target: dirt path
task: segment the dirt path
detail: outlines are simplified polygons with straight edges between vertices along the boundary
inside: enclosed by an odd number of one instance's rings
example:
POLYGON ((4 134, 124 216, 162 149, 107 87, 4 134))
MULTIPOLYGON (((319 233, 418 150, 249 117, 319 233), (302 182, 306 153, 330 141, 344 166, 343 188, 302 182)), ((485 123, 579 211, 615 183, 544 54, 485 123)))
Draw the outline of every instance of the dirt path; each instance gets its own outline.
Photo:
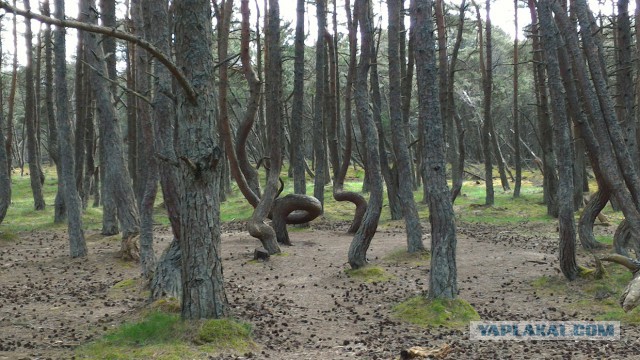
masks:
MULTIPOLYGON (((346 256, 351 237, 344 234, 345 226, 332 224, 317 225, 315 230, 291 232, 293 247, 284 248, 286 255, 273 257, 268 263, 249 262, 257 242, 234 225, 229 225, 223 237, 223 255, 227 294, 235 316, 253 324, 256 341, 263 346, 253 357, 262 359, 394 359, 401 349, 413 346, 433 347, 447 342, 454 347, 450 359, 589 359, 593 358, 624 359, 640 358, 639 330, 634 326, 624 325, 620 342, 555 341, 535 342, 480 342, 468 340, 468 330, 423 329, 396 320, 391 314, 392 305, 427 289, 428 264, 405 263, 388 260, 388 255, 406 246, 402 228, 382 230, 376 235, 369 253, 370 260, 382 266, 395 279, 379 283, 365 283, 345 276, 346 256)), ((146 297, 130 280, 138 277, 139 268, 114 258, 119 246, 118 237, 104 238, 96 234, 89 234, 89 258, 85 260, 70 260, 67 255, 66 238, 62 232, 23 233, 17 241, 0 245, 0 359, 70 358, 74 347, 98 336, 121 322, 133 319, 146 302, 146 297)), ((463 224, 458 227, 458 259, 460 296, 472 304, 484 320, 589 320, 591 315, 588 308, 566 313, 564 305, 580 300, 569 296, 540 296, 530 283, 541 275, 555 276, 558 272, 554 229, 540 229, 533 225, 522 225, 510 229, 478 224, 463 224)), ((168 242, 169 230, 159 228, 157 249, 163 249, 168 242)))

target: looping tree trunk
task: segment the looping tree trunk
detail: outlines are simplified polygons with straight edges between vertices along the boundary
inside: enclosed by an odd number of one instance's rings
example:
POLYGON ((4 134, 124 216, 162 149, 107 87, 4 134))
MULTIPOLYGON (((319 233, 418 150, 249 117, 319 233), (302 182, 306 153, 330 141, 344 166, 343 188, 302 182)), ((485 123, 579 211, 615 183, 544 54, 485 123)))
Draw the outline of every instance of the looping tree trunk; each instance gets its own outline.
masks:
POLYGON ((150 286, 151 290, 151 299, 156 300, 163 297, 173 297, 180 300, 182 296, 181 258, 181 254, 179 241, 175 237, 162 255, 157 264, 152 281, 150 286))
POLYGON ((290 194, 275 200, 272 211, 272 219, 274 228, 278 242, 285 245, 292 245, 288 235, 286 224, 303 224, 313 220, 323 213, 322 204, 314 197, 298 194, 290 194))
POLYGON ((598 191, 593 195, 584 208, 579 220, 578 229, 579 237, 582 247, 588 250, 599 249, 604 248, 604 245, 596 241, 593 232, 593 225, 598 215, 606 205, 610 197, 610 192, 605 187, 600 187, 598 191))
POLYGON ((629 250, 634 250, 636 258, 640 258, 640 240, 633 236, 631 227, 627 220, 623 220, 619 225, 614 235, 613 244, 615 252, 626 257, 630 257, 629 250))

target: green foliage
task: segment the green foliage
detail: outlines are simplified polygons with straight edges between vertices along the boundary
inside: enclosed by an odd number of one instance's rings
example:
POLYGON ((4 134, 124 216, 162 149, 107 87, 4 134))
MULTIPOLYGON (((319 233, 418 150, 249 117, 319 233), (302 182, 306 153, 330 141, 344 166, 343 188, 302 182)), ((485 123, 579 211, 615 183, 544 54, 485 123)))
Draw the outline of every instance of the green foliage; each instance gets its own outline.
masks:
POLYGON ((383 282, 392 280, 394 277, 386 272, 383 268, 376 266, 367 266, 357 269, 348 269, 344 272, 351 277, 362 281, 371 283, 376 282, 383 282))
POLYGON ((435 327, 442 326, 448 328, 463 328, 468 326, 470 321, 480 320, 480 316, 470 304, 464 300, 460 299, 448 300, 450 299, 439 299, 429 300, 422 296, 415 296, 393 307, 394 314, 397 318, 422 327, 435 327))
POLYGON ((242 352, 256 348, 251 338, 251 329, 250 325, 229 319, 183 322, 177 314, 168 314, 161 312, 155 311, 147 314, 144 318, 137 322, 124 324, 95 341, 80 347, 76 350, 76 354, 79 358, 100 359, 166 359, 207 358, 210 354, 242 352))

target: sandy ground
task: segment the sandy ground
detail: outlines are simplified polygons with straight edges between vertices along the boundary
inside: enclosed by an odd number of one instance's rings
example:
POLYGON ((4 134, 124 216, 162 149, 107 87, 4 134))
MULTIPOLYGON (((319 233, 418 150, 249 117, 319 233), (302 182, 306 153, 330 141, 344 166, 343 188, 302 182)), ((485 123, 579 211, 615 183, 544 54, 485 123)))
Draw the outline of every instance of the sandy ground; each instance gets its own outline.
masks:
MULTIPOLYGON (((282 248, 286 256, 276 256, 266 263, 249 262, 258 242, 242 231, 242 224, 226 224, 223 238, 223 255, 226 290, 235 317, 253 323, 255 339, 261 348, 252 354, 257 359, 396 359, 402 350, 412 346, 436 347, 446 343, 452 347, 451 359, 640 359, 639 328, 623 324, 621 341, 510 341, 490 342, 470 341, 468 330, 424 329, 397 320, 392 314, 393 305, 426 290, 428 286, 428 263, 388 261, 388 255, 406 246, 403 225, 399 222, 379 230, 369 251, 370 262, 382 266, 394 280, 378 283, 365 283, 345 275, 347 251, 352 237, 345 234, 346 224, 331 224, 319 222, 312 225, 311 229, 290 232, 294 246, 282 248)), ((99 336, 120 323, 134 319, 148 301, 137 287, 113 287, 124 280, 139 278, 137 264, 125 263, 115 257, 120 244, 117 237, 106 238, 94 233, 87 234, 90 255, 87 259, 73 260, 68 257, 66 235, 62 232, 43 231, 20 234, 19 240, 0 244, 0 359, 66 359, 73 356, 73 348, 99 336)), ((570 306, 581 299, 570 294, 544 295, 537 293, 531 282, 543 275, 558 276, 556 228, 528 224, 506 227, 477 224, 458 224, 458 281, 461 297, 472 304, 484 320, 590 320, 593 316, 591 309, 570 306)), ((158 227, 156 248, 159 253, 169 243, 169 229, 158 227)), ((582 253, 579 261, 585 265, 589 259, 582 253)), ((210 358, 243 358, 238 356, 223 355, 210 358)))

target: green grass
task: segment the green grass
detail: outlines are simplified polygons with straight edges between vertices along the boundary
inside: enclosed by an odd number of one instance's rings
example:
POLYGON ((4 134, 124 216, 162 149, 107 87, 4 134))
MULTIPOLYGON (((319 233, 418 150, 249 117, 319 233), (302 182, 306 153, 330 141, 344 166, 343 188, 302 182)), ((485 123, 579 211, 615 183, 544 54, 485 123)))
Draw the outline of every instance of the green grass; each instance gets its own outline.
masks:
POLYGON ((393 276, 388 274, 382 267, 369 265, 358 269, 348 269, 344 272, 349 276, 355 279, 358 279, 362 281, 371 283, 376 282, 383 282, 393 280, 394 278, 393 276))
POLYGON ((251 338, 251 325, 230 319, 223 319, 183 322, 177 314, 169 314, 155 311, 149 313, 137 322, 124 324, 113 330, 97 340, 78 348, 75 353, 79 358, 92 359, 164 359, 207 358, 210 354, 229 353, 241 353, 257 348, 251 338))
MULTIPOLYGON (((485 223, 500 225, 506 225, 530 222, 551 222, 555 220, 546 215, 546 209, 542 202, 541 178, 539 174, 523 172, 523 185, 520 198, 514 199, 510 191, 502 191, 496 181, 495 205, 491 207, 484 207, 485 187, 484 182, 465 181, 461 193, 454 206, 457 221, 485 223)), ((29 177, 16 174, 12 177, 13 202, 4 221, 0 226, 0 241, 13 236, 4 234, 18 234, 25 231, 52 229, 65 229, 66 225, 53 223, 53 203, 57 188, 57 180, 54 167, 45 168, 46 179, 43 191, 47 205, 44 211, 34 211, 29 177)), ((244 221, 251 217, 253 209, 244 198, 234 183, 226 201, 221 204, 221 220, 224 222, 237 220, 244 221)), ((325 206, 323 217, 329 221, 352 221, 355 208, 351 202, 337 202, 333 200, 332 187, 328 185, 324 188, 325 206)), ((84 212, 83 221, 85 229, 97 230, 101 228, 102 209, 90 207, 84 212)), ((351 167, 347 175, 348 182, 345 183, 345 190, 361 192, 362 188, 363 173, 361 168, 355 170, 351 167)), ((386 191, 384 195, 384 204, 379 224, 381 228, 403 226, 403 221, 391 221, 386 191)), ((158 191, 154 220, 158 224, 169 225, 163 203, 162 192, 158 191)), ((419 214, 422 219, 427 219, 429 215, 428 206, 422 203, 422 189, 413 193, 418 205, 419 214)), ((285 184, 283 195, 293 192, 293 181, 287 177, 287 169, 283 168, 281 176, 285 184)), ((621 215, 613 214, 608 207, 605 211, 613 223, 619 222, 621 215)), ((313 194, 313 180, 307 178, 307 194, 313 194)), ((264 171, 261 169, 261 178, 264 183, 264 171)), ((366 200, 370 194, 363 194, 366 200)))
POLYGON ((564 296, 574 299, 565 306, 567 312, 582 311, 586 309, 591 312, 594 320, 620 321, 627 324, 640 325, 640 310, 635 309, 626 314, 617 301, 631 279, 633 275, 625 268, 616 264, 605 264, 606 273, 602 279, 594 279, 590 277, 582 277, 570 283, 560 276, 543 276, 536 279, 531 283, 534 288, 545 296, 564 296))
POLYGON ((422 296, 415 296, 393 307, 394 314, 398 319, 423 327, 430 327, 463 328, 468 326, 470 321, 480 320, 480 316, 470 304, 464 300, 460 299, 449 300, 445 299, 439 299, 429 300, 422 296))
POLYGON ((399 248, 386 255, 383 259, 384 262, 399 264, 399 263, 406 264, 413 266, 424 266, 428 265, 431 258, 431 254, 427 251, 415 253, 408 253, 406 248, 399 248))

